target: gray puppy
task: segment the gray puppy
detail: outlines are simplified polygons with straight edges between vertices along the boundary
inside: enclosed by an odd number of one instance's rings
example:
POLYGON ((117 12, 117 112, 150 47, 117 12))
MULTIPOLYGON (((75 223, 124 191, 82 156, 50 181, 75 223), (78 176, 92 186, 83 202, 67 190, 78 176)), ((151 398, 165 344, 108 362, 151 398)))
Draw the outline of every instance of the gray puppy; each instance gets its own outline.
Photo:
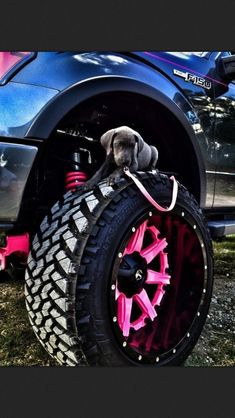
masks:
POLYGON ((126 165, 131 172, 155 169, 158 158, 158 152, 156 147, 147 144, 143 139, 139 133, 126 126, 122 126, 111 130, 110 130, 103 134, 101 138, 101 143, 106 151, 106 158, 99 170, 95 173, 93 177, 86 182, 85 189, 91 189, 102 179, 108 176, 108 184, 112 185, 118 182, 123 174, 123 169, 126 165))

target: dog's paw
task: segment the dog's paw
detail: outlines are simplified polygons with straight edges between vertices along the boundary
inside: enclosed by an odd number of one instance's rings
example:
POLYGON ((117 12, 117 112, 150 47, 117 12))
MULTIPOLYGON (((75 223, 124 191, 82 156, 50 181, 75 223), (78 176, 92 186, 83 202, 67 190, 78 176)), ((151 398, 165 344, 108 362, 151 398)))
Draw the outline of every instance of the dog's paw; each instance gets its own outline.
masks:
POLYGON ((120 180, 121 176, 119 175, 110 175, 107 180, 107 185, 111 186, 117 184, 120 180))

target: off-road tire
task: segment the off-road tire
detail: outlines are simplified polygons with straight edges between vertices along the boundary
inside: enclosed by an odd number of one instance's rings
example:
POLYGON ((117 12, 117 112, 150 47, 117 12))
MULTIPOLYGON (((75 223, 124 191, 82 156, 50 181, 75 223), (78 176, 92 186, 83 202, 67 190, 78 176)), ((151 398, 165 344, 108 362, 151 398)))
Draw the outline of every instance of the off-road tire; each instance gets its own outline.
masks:
MULTIPOLYGON (((101 182, 93 191, 87 192, 76 191, 67 193, 62 200, 56 203, 42 223, 33 241, 27 267, 25 291, 28 314, 36 336, 51 356, 55 357, 61 365, 133 365, 146 363, 138 361, 141 356, 134 357, 124 350, 117 335, 114 331, 110 305, 112 268, 122 242, 132 225, 136 224, 141 216, 148 211, 154 211, 150 204, 140 193, 131 181, 122 179, 118 186, 107 186, 106 181, 101 182)), ((213 256, 210 236, 202 212, 194 198, 183 186, 179 184, 179 191, 176 206, 172 212, 187 218, 191 228, 195 228, 202 248, 205 265, 205 281, 200 302, 200 316, 195 315, 190 331, 171 353, 158 358, 157 365, 174 365, 181 364, 191 352, 202 330, 210 304, 213 280, 213 256)), ((140 178, 151 195, 162 205, 169 205, 172 192, 172 183, 164 174, 142 173, 140 178)))

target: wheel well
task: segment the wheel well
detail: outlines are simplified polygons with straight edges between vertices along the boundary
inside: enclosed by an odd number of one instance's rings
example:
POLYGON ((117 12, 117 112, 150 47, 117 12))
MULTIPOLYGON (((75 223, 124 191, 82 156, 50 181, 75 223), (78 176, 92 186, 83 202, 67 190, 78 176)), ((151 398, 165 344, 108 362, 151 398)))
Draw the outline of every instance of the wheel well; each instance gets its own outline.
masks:
POLYGON ((68 164, 69 156, 74 149, 88 148, 94 163, 88 166, 88 176, 92 175, 102 163, 105 157, 105 153, 99 142, 100 137, 106 130, 123 125, 129 126, 139 132, 147 143, 154 145, 158 148, 159 156, 157 168, 164 172, 172 172, 176 174, 178 180, 187 187, 200 203, 200 175, 198 163, 195 151, 187 132, 177 118, 165 107, 152 99, 139 94, 126 92, 113 92, 96 96, 80 104, 67 113, 55 128, 48 139, 47 144, 41 156, 41 161, 38 165, 42 174, 36 176, 39 184, 41 179, 40 191, 38 201, 40 206, 49 208, 65 192, 64 185, 64 179, 68 164), (86 137, 94 139, 94 141, 84 141, 86 137))
MULTIPOLYGON (((52 135, 53 137, 59 130, 69 133, 75 133, 89 136, 94 138, 98 141, 101 135, 107 130, 118 126, 125 125, 129 126, 138 131, 143 137, 147 143, 155 145, 159 151, 158 169, 164 171, 168 171, 177 173, 181 182, 192 192, 198 201, 200 200, 200 177, 198 164, 196 154, 190 139, 187 133, 177 118, 165 107, 152 99, 139 94, 123 92, 112 92, 103 94, 88 100, 81 104, 66 115, 56 128, 52 135)), ((96 150, 101 147, 98 142, 96 150)), ((105 158, 101 150, 101 152, 102 158, 105 158)))

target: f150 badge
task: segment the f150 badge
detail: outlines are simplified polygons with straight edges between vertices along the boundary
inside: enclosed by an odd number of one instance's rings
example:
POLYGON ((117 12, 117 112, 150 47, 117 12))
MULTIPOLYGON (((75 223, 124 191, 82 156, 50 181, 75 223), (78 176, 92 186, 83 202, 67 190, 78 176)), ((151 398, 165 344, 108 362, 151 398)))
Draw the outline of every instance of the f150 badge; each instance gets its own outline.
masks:
POLYGON ((173 69, 173 73, 178 76, 184 78, 184 80, 188 82, 192 82, 193 84, 197 85, 206 89, 210 89, 211 87, 211 82, 203 78, 187 72, 183 72, 179 70, 175 69, 173 69))

